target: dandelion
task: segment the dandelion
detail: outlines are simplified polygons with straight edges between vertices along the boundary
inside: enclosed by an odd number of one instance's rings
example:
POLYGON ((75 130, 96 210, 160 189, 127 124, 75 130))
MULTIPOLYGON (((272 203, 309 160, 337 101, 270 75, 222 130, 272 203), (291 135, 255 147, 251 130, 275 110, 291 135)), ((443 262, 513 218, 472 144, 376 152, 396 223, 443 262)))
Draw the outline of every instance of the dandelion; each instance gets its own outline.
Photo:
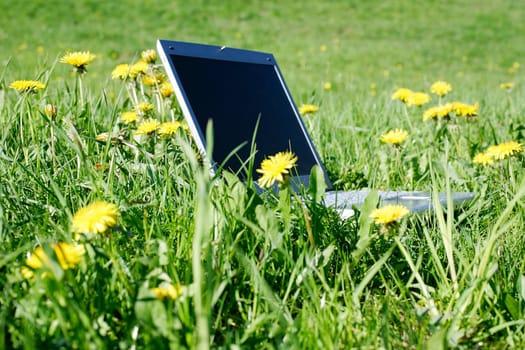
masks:
POLYGON ((156 132, 159 126, 160 125, 158 121, 154 119, 147 119, 142 122, 138 127, 134 134, 136 135, 140 135, 144 134, 148 135, 153 133, 156 132))
MULTIPOLYGON (((52 249, 56 256, 57 261, 61 267, 61 268, 65 270, 74 268, 82 261, 85 250, 84 246, 62 242, 53 245, 52 249)), ((26 258, 26 265, 22 269, 23 276, 27 279, 33 277, 34 273, 33 271, 44 268, 49 268, 50 265, 49 258, 43 248, 39 246, 26 258)))
POLYGON ((139 117, 137 113, 134 111, 126 111, 128 112, 123 112, 120 117, 120 120, 126 124, 130 124, 135 122, 138 121, 139 117))
POLYGON ((118 64, 114 69, 111 74, 112 75, 112 79, 119 79, 124 80, 129 77, 130 69, 131 68, 129 64, 118 64))
POLYGON ((288 174, 290 169, 295 166, 297 161, 297 157, 291 152, 280 152, 274 155, 270 156, 262 161, 260 169, 255 170, 262 175, 258 180, 258 184, 262 187, 271 187, 277 180, 280 184, 284 182, 284 175, 288 174))
POLYGON ((96 171, 105 171, 109 169, 110 167, 110 165, 109 164, 101 163, 95 163, 94 166, 93 166, 96 171))
POLYGON ((392 100, 399 100, 404 103, 407 103, 410 97, 414 92, 411 90, 407 88, 399 88, 399 89, 395 91, 393 95, 391 97, 392 100))
POLYGON ((16 80, 9 85, 9 88, 11 88, 15 90, 19 93, 34 93, 38 90, 43 90, 46 86, 42 83, 38 81, 32 80, 16 80))
POLYGON ((168 122, 165 122, 159 125, 158 132, 159 135, 164 136, 172 136, 181 128, 183 128, 183 124, 181 122, 177 121, 172 121, 168 122))
POLYGON ((79 52, 74 52, 68 53, 61 58, 59 62, 73 65, 77 73, 82 74, 86 73, 87 71, 86 67, 96 56, 88 51, 79 52))
POLYGON ((73 232, 80 234, 101 234, 106 232, 110 228, 115 227, 119 215, 118 208, 115 204, 102 201, 97 201, 86 206, 77 211, 73 217, 71 227, 73 232))
POLYGON ((430 90, 433 93, 441 97, 445 96, 447 94, 451 91, 452 91, 452 86, 448 83, 444 81, 436 81, 431 85, 430 90))
POLYGON ((108 132, 104 132, 99 134, 94 138, 98 141, 101 142, 107 142, 110 138, 110 136, 108 132))
POLYGON ((446 104, 433 107, 432 107, 426 110, 423 114, 423 120, 435 119, 440 118, 449 119, 453 111, 453 106, 450 102, 446 104))
POLYGON ((452 108, 456 116, 461 117, 461 116, 466 117, 473 117, 478 115, 479 106, 478 102, 473 105, 468 104, 460 102, 452 102, 452 108))
POLYGON ((401 205, 387 205, 383 207, 375 209, 371 212, 370 216, 374 221, 377 224, 389 225, 397 221, 410 213, 410 211, 405 206, 401 205))
POLYGON ((152 49, 150 49, 148 50, 142 51, 141 56, 142 60, 147 63, 155 63, 157 56, 156 51, 152 49))
POLYGON ((131 66, 130 69, 129 76, 132 78, 136 78, 140 75, 146 75, 146 74, 148 70, 148 64, 144 61, 139 61, 131 66))
POLYGON ((380 136, 380 141, 386 143, 395 144, 393 145, 398 145, 405 141, 408 136, 408 132, 404 130, 400 129, 395 129, 385 133, 380 136))
POLYGON ((143 114, 147 114, 153 110, 154 109, 154 105, 148 102, 142 102, 138 104, 137 108, 139 112, 143 114))
POLYGON ((407 106, 421 106, 427 103, 431 100, 430 96, 426 93, 422 92, 413 92, 408 98, 406 102, 407 106))
POLYGON ((164 82, 160 85, 159 90, 160 92, 163 97, 166 98, 170 97, 174 92, 173 88, 169 82, 164 82))
POLYGON ((324 82, 323 87, 323 89, 327 91, 332 89, 332 84, 329 82, 324 82))
POLYGON ((175 300, 182 296, 183 292, 183 288, 181 285, 163 284, 156 287, 154 288, 150 288, 150 290, 154 295, 157 299, 162 300, 168 298, 172 300, 175 300))
POLYGON ((315 113, 319 110, 319 107, 315 105, 311 104, 304 104, 299 107, 299 113, 302 115, 308 114, 315 113))
POLYGON ((523 146, 519 143, 514 141, 510 141, 489 147, 486 151, 487 154, 496 160, 501 160, 515 155, 518 153, 523 151, 523 146))
POLYGON ((481 152, 477 154, 476 154, 472 161, 474 164, 486 166, 487 165, 492 165, 494 162, 494 158, 489 154, 485 152, 481 152))
POLYGON ((56 116, 57 114, 57 107, 51 104, 46 104, 44 108, 44 112, 45 114, 48 118, 52 118, 56 116))
POLYGON ((149 86, 156 86, 160 85, 166 81, 166 77, 163 73, 158 73, 154 75, 147 75, 143 76, 142 81, 144 85, 149 86))
POLYGON ((511 91, 514 85, 514 83, 510 82, 506 82, 508 83, 501 83, 500 85, 500 89, 506 91, 511 91))
POLYGON ((95 137, 95 139, 100 142, 106 143, 109 141, 110 141, 114 143, 119 143, 123 141, 124 140, 122 136, 120 135, 113 135, 108 132, 104 132, 99 134, 95 137))

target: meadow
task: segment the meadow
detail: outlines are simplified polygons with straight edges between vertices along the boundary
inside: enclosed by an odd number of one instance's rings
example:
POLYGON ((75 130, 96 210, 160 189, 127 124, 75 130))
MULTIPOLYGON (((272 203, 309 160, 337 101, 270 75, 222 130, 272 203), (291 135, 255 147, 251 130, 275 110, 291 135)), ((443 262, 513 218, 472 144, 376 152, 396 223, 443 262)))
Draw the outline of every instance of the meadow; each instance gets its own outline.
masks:
POLYGON ((196 348, 261 349, 448 349, 525 348, 524 177, 525 107, 523 47, 525 8, 517 2, 500 0, 426 1, 186 1, 7 1, 0 2, 0 239, 0 344, 1 348, 116 349, 196 348), (324 190, 318 169, 311 169, 319 181, 301 190, 310 200, 300 201, 284 180, 277 194, 270 190, 259 193, 253 182, 244 183, 227 170, 210 177, 208 159, 198 154, 154 51, 156 38, 216 44, 274 53, 298 107, 312 106, 302 116, 336 189, 405 189, 438 192, 470 191, 476 193, 474 201, 458 209, 451 203, 422 214, 411 213, 380 222, 376 209, 382 207, 374 191, 352 217, 343 219, 336 211, 321 205, 324 190))

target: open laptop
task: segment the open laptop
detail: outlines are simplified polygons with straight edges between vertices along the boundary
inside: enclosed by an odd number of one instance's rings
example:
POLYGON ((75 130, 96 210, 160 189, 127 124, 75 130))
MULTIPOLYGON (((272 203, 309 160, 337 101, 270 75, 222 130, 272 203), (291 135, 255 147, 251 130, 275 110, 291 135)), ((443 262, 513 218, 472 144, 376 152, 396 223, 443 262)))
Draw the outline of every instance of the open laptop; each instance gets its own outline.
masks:
MULTIPOLYGON (((255 134, 256 151, 254 160, 253 179, 259 178, 255 171, 266 157, 284 151, 292 151, 298 158, 292 181, 308 187, 311 168, 316 164, 322 169, 328 189, 324 196, 325 204, 338 209, 345 218, 352 215, 354 206, 359 208, 368 194, 369 190, 349 191, 333 191, 324 166, 312 142, 273 55, 268 53, 233 48, 176 41, 158 40, 157 49, 199 151, 206 154, 206 126, 212 118, 214 131, 212 162, 243 176, 242 166, 251 155, 251 144, 255 134), (235 156, 229 157, 235 149, 235 156)), ((379 191, 379 197, 383 204, 398 203, 404 205, 413 212, 428 210, 433 205, 429 192, 391 191, 379 191)), ((452 198, 455 203, 461 203, 474 197, 473 192, 452 193, 452 198)), ((447 195, 443 193, 438 195, 441 203, 446 204, 447 195)))

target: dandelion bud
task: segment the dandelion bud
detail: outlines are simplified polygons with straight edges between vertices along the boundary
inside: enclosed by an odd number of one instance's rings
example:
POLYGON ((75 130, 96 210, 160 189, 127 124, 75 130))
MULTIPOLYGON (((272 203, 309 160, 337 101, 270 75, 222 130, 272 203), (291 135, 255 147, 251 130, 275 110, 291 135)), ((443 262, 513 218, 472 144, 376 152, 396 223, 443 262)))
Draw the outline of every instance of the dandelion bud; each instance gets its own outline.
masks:
POLYGON ((44 109, 45 114, 48 118, 52 118, 56 116, 57 114, 57 107, 53 105, 47 103, 44 109))
POLYGON ((99 134, 95 137, 97 141, 103 142, 107 142, 109 138, 109 133, 107 132, 102 132, 104 133, 99 134))
POLYGON ((151 49, 143 51, 142 50, 141 56, 143 60, 147 63, 153 63, 156 61, 157 57, 155 50, 151 49))

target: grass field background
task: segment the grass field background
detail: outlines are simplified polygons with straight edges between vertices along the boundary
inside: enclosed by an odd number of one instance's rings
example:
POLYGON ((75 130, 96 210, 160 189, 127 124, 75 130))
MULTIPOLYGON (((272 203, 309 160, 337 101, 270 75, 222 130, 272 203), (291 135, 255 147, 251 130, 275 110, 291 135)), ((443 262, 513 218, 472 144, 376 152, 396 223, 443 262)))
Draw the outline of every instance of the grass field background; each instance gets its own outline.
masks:
MULTIPOLYGON (((0 136, 0 280, 4 281, 0 297, 0 344, 6 348, 307 348, 430 348, 522 348, 525 344, 525 287, 523 229, 525 184, 522 152, 486 167, 473 164, 474 156, 494 144, 525 141, 523 70, 524 7, 514 1, 312 1, 298 2, 262 1, 119 1, 6 1, 0 2, 0 136), (158 38, 216 44, 274 53, 297 104, 313 103, 320 111, 303 118, 336 187, 344 189, 362 188, 476 192, 476 200, 461 211, 444 210, 407 217, 391 228, 373 224, 369 214, 378 202, 372 195, 355 217, 345 220, 314 201, 323 191, 310 187, 311 201, 302 204, 288 191, 259 194, 227 172, 213 181, 192 149, 191 138, 183 132, 173 139, 133 137, 133 129, 119 121, 121 113, 137 108, 126 82, 110 77, 117 64, 138 62, 142 50, 153 49, 158 38), (75 242, 71 221, 77 211, 98 199, 118 205, 118 225, 102 235, 80 241, 87 251, 77 267, 65 270, 51 247, 57 242, 75 242), (454 89, 442 102, 479 103, 479 117, 442 121, 422 121, 423 110, 440 102, 436 96, 424 107, 408 107, 390 96, 401 87, 429 93, 432 82, 446 80, 454 89), (44 273, 28 279, 22 272, 27 256, 41 245, 52 261, 44 273), (81 79, 59 58, 69 51, 88 51, 97 55, 81 79), (410 136, 400 149, 381 143, 378 136, 392 128, 405 128, 410 136), (35 94, 19 94, 8 86, 19 78, 43 81, 47 88, 35 94), (150 288, 167 284, 181 287, 178 297, 157 300, 150 288), (95 139, 105 131, 122 138, 118 142, 95 139), (46 116, 45 105, 55 105, 57 114, 46 116), (501 83, 512 83, 512 89, 500 89, 501 83)), ((161 121, 182 120, 173 97, 160 100, 156 92, 136 90, 141 100, 155 104, 152 116, 161 121)))

